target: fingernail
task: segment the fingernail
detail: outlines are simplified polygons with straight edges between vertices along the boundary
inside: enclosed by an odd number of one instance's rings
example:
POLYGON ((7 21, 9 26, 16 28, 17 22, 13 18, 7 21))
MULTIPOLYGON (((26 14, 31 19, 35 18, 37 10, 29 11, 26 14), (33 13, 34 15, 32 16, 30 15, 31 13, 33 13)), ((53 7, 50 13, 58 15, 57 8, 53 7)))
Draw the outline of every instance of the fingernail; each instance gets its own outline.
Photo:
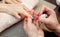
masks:
POLYGON ((40 19, 38 18, 37 16, 36 20, 40 19))
POLYGON ((26 20, 28 17, 29 16, 25 16, 26 20))
POLYGON ((37 16, 40 16, 40 13, 38 13, 37 16))

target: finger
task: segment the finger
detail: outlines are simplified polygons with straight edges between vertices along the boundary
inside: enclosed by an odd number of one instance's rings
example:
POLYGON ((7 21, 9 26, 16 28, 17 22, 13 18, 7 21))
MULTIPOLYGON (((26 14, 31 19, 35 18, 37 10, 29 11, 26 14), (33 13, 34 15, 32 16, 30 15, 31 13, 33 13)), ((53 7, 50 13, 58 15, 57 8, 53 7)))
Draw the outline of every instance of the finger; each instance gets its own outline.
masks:
POLYGON ((28 13, 32 15, 34 13, 34 9, 31 10, 24 5, 23 4, 24 11, 25 10, 28 12, 30 12, 28 13))
POLYGON ((52 14, 53 10, 48 7, 43 5, 41 10, 40 13, 41 14, 45 13, 44 12, 48 14, 48 15, 52 14))
POLYGON ((0 12, 5 12, 6 10, 7 9, 1 8, 0 7, 0 12))
POLYGON ((22 4, 23 8, 27 11, 31 10, 24 5, 24 4, 22 4))
POLYGON ((13 15, 13 16, 20 20, 22 19, 20 15, 17 13, 15 13, 11 15, 13 15))
POLYGON ((38 20, 36 20, 36 28, 38 29, 38 33, 39 33, 41 37, 44 36, 44 33, 42 29, 41 29, 39 25, 38 20))
POLYGON ((33 8, 32 10, 27 11, 29 12, 29 14, 34 15, 35 12, 33 8))
POLYGON ((39 31, 40 28, 38 23, 38 19, 36 22, 36 26, 39 31))
POLYGON ((24 26, 23 27, 26 32, 27 26, 27 21, 25 17, 24 22, 24 26))
POLYGON ((40 37, 44 37, 44 33, 42 29, 40 28, 38 31, 38 32, 40 35, 40 37))
POLYGON ((31 25, 32 21, 32 20, 31 16, 25 16, 26 19, 28 24, 31 25))
POLYGON ((28 24, 32 25, 30 24, 32 24, 32 19, 30 15, 27 20, 28 20, 28 24))
POLYGON ((17 0, 11 0, 16 4, 19 4, 22 3, 17 0))
POLYGON ((22 0, 15 0, 17 1, 21 3, 22 3, 22 0))
POLYGON ((28 22, 26 16, 24 20, 24 24, 25 26, 28 22))
POLYGON ((25 15, 30 16, 26 10, 22 9, 20 9, 20 14, 21 14, 25 15))
POLYGON ((2 0, 2 3, 5 4, 5 0, 2 0))
POLYGON ((25 18, 24 21, 24 29, 26 32, 28 25, 28 19, 27 21, 28 17, 28 16, 23 17, 25 18))
POLYGON ((5 0, 5 3, 9 4, 13 4, 15 3, 11 0, 5 0))
POLYGON ((40 16, 40 22, 47 24, 49 22, 48 18, 41 18, 40 16))

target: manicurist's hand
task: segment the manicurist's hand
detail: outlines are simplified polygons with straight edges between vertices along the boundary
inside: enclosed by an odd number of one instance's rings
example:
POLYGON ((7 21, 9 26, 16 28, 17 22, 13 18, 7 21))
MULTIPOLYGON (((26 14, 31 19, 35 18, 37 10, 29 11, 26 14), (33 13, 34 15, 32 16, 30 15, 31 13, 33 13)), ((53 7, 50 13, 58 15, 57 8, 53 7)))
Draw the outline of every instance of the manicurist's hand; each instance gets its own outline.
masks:
POLYGON ((40 12, 41 16, 44 12, 47 13, 48 17, 46 18, 44 18, 40 17, 40 22, 44 23, 47 28, 56 33, 56 32, 59 33, 60 36, 60 26, 58 21, 57 18, 55 11, 46 6, 43 5, 41 11, 40 12))
POLYGON ((38 22, 37 20, 35 25, 33 22, 32 24, 32 19, 30 14, 28 15, 26 15, 24 21, 24 30, 28 36, 29 37, 44 37, 44 32, 43 34, 42 28, 41 30, 39 26, 37 26, 38 22))

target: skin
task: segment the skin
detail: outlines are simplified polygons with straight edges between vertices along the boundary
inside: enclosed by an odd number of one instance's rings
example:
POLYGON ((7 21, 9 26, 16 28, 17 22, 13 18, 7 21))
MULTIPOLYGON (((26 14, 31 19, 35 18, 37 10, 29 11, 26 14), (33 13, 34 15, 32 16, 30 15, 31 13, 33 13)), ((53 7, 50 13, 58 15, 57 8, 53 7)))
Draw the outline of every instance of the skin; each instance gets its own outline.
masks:
POLYGON ((27 10, 26 6, 25 8, 24 5, 20 4, 0 4, 0 12, 4 12, 4 11, 9 14, 17 18, 17 19, 21 19, 19 18, 24 17, 22 15, 28 14, 27 13, 29 9, 27 10), (24 13, 25 13, 26 14, 24 14, 24 13))
POLYGON ((44 18, 40 17, 40 22, 44 23, 47 28, 54 32, 59 36, 60 36, 60 25, 57 19, 57 17, 55 11, 44 5, 43 4, 41 11, 40 10, 40 15, 42 15, 45 11, 47 14, 48 16, 49 14, 48 18, 44 18))
MULTIPOLYGON (((36 25, 34 23, 32 23, 32 18, 31 18, 31 15, 26 12, 28 11, 28 8, 25 7, 24 5, 20 5, 18 6, 16 4, 19 4, 19 2, 15 0, 5 0, 3 1, 4 3, 3 5, 0 5, 0 7, 3 6, 3 7, 5 6, 6 8, 0 8, 0 11, 4 10, 3 11, 7 11, 7 10, 11 12, 9 14, 10 14, 16 17, 16 18, 21 19, 22 13, 24 15, 23 12, 25 13, 25 15, 27 15, 28 16, 28 18, 25 18, 25 20, 24 20, 24 29, 27 35, 28 35, 28 37, 44 37, 44 33, 43 30, 41 28, 39 28, 39 26, 37 26, 38 25, 38 21, 36 21, 36 25), (11 9, 15 7, 16 9, 13 9, 13 11, 10 11, 11 9), (11 5, 5 5, 5 4, 11 4, 11 5), (15 4, 15 5, 12 5, 12 4, 15 4), (18 14, 21 14, 21 15, 18 15, 18 14), (26 23, 26 20, 27 20, 27 23, 26 23), (21 10, 23 11, 21 12, 21 10), (6 2, 6 3, 5 3, 6 2), (11 6, 12 5, 12 6, 11 6), (16 7, 15 6, 16 6, 16 7), (28 15, 29 15, 29 16, 28 15)), ((47 28, 54 32, 60 37, 60 26, 57 20, 56 13, 54 11, 46 6, 42 6, 41 11, 40 11, 40 15, 41 15, 45 12, 50 16, 48 18, 41 18, 40 16, 39 20, 40 22, 44 23, 47 28)), ((20 2, 21 3, 21 2, 20 2)), ((30 13, 30 12, 29 13, 30 13)))
MULTIPOLYGON (((51 9, 44 5, 43 5, 41 9, 40 14, 41 15, 45 12, 50 16, 48 18, 44 18, 40 17, 39 20, 40 22, 44 23, 47 28, 54 32, 60 37, 60 25, 57 19, 57 17, 55 11, 51 9)), ((38 27, 40 26, 37 26, 38 22, 37 20, 35 25, 33 22, 32 24, 32 20, 31 16, 28 16, 27 14, 28 18, 25 18, 24 23, 24 29, 26 33, 28 36, 29 37, 44 37, 44 33, 42 29, 38 27)))
POLYGON ((29 18, 25 18, 24 21, 24 30, 28 36, 29 37, 44 37, 44 34, 41 28, 40 29, 38 25, 37 27, 38 21, 36 21, 36 26, 33 22, 32 24, 32 19, 30 15, 26 16, 29 18))
POLYGON ((3 0, 3 3, 8 4, 17 4, 22 3, 21 0, 3 0))
MULTIPOLYGON (((2 0, 2 3, 0 4, 0 7, 1 7, 0 9, 0 11, 3 11, 4 12, 5 11, 7 13, 17 18, 18 20, 21 20, 24 17, 22 15, 23 12, 28 12, 29 10, 25 5, 21 4, 22 3, 21 0, 2 0), (12 10, 15 7, 15 9, 14 10, 12 10), (6 7, 5 9, 4 7, 6 7), (2 7, 2 6, 4 6, 2 7), (8 11, 7 10, 8 10, 8 11), (10 10, 11 10, 11 11, 10 10), (19 10, 19 11, 18 11, 19 10), (7 11, 7 12, 6 11, 7 11), (21 12, 22 12, 22 13, 21 12)), ((24 14, 23 15, 24 15, 24 14)))

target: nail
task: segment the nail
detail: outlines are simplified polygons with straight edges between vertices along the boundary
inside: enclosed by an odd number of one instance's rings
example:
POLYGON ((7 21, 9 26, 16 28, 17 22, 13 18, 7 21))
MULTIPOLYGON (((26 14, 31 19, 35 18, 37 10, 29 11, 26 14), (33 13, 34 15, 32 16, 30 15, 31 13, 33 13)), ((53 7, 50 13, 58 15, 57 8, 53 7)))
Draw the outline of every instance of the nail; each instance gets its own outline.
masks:
POLYGON ((40 19, 38 18, 37 16, 36 20, 40 19))
POLYGON ((39 16, 40 16, 40 12, 36 15, 39 16))
POLYGON ((29 16, 25 16, 26 20, 28 17, 29 16))

